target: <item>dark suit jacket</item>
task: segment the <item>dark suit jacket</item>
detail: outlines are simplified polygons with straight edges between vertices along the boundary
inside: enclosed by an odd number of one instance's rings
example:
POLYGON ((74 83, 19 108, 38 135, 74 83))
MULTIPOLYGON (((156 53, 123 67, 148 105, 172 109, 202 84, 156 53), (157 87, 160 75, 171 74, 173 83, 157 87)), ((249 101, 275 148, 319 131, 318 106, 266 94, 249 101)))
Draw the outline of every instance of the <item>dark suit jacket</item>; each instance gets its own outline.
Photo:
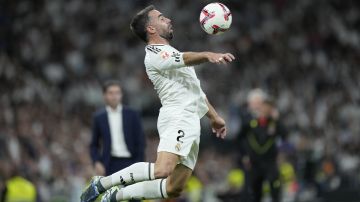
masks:
MULTIPOLYGON (((110 163, 111 155, 111 139, 110 128, 106 108, 103 108, 96 112, 93 118, 92 134, 92 138, 90 146, 90 151, 93 162, 99 161, 103 163, 106 169, 108 169, 110 163)), ((144 161, 144 151, 145 143, 143 130, 140 118, 137 112, 123 105, 122 110, 123 129, 125 142, 129 151, 131 154, 131 159, 136 162, 144 161)))

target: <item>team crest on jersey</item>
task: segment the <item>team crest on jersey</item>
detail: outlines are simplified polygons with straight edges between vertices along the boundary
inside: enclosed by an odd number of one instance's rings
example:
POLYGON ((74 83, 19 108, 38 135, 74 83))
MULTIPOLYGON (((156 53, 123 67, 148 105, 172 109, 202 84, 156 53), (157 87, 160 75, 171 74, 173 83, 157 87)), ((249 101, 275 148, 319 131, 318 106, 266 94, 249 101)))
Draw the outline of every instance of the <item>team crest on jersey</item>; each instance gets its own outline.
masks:
POLYGON ((162 59, 166 59, 170 57, 170 54, 168 52, 164 51, 163 50, 160 54, 162 58, 162 59))

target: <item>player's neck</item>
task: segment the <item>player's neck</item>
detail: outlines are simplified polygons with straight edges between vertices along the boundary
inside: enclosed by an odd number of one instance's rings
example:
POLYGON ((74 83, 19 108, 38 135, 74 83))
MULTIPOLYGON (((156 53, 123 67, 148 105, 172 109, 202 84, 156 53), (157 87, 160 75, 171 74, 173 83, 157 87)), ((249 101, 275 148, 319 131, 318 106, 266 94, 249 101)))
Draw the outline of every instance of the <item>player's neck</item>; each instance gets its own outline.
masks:
POLYGON ((148 45, 155 44, 164 44, 169 45, 169 41, 161 37, 156 37, 158 38, 153 38, 149 39, 148 44, 148 45))

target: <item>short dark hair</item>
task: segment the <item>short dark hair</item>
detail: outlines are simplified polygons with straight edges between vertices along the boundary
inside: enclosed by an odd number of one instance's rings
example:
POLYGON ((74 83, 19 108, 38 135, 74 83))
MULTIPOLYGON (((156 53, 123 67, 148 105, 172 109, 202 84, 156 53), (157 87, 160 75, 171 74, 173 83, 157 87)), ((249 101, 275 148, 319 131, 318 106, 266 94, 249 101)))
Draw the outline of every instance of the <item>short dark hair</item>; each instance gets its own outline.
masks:
POLYGON ((156 9, 155 6, 151 5, 148 6, 136 14, 133 18, 131 22, 130 27, 133 33, 135 34, 141 39, 146 42, 148 41, 147 37, 146 26, 149 20, 149 18, 148 16, 149 12, 156 9))
POLYGON ((103 93, 106 93, 109 87, 114 86, 118 86, 121 90, 121 85, 119 81, 115 80, 108 80, 104 82, 102 86, 103 93))

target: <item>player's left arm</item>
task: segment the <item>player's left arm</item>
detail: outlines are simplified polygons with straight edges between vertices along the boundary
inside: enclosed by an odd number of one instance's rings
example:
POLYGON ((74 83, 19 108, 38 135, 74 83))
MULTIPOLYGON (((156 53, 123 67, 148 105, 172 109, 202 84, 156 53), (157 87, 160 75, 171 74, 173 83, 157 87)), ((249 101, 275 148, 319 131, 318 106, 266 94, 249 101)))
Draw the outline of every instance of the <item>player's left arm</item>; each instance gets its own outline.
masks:
POLYGON ((220 138, 224 139, 226 135, 226 128, 224 119, 218 115, 218 114, 214 108, 209 102, 207 98, 206 99, 206 103, 208 107, 209 110, 208 111, 206 114, 210 121, 212 129, 212 132, 215 133, 218 138, 220 138))

